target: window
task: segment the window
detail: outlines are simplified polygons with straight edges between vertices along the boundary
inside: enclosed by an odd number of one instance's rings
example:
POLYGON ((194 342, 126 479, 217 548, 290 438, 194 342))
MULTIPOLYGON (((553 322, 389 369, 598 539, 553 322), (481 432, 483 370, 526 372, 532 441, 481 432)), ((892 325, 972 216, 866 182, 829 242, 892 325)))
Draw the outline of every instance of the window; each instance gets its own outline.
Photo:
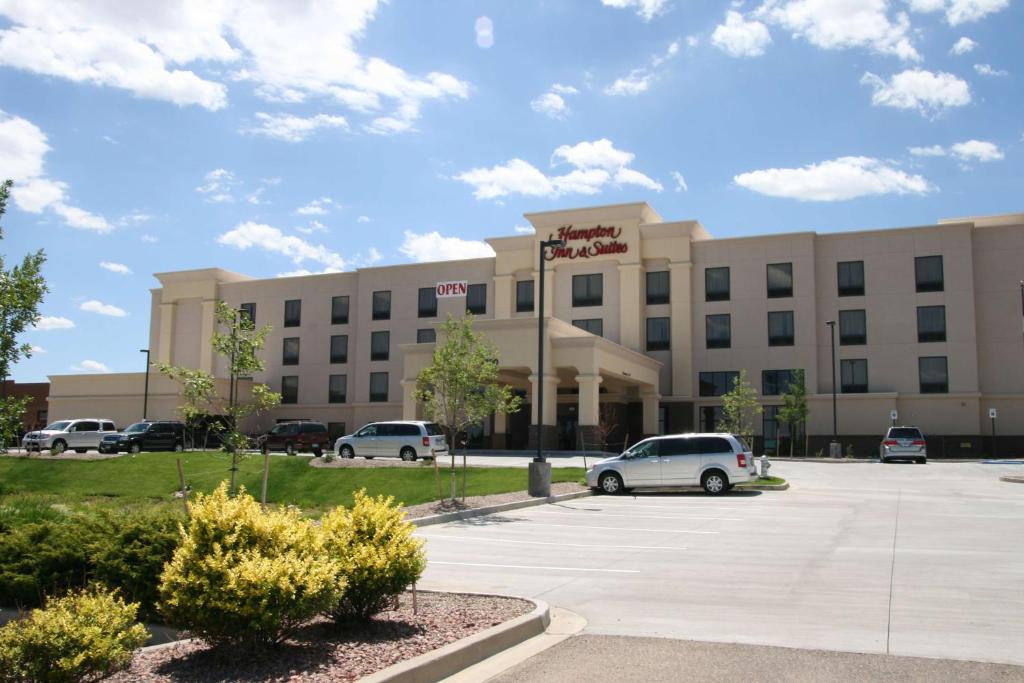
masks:
POLYGON ((369 398, 370 402, 388 402, 388 387, 389 381, 387 372, 374 372, 370 374, 370 393, 369 398))
POLYGON ((920 357, 919 362, 920 393, 948 393, 948 369, 946 357, 920 357))
POLYGON ((376 331, 371 333, 371 361, 384 361, 389 360, 389 348, 390 336, 389 331, 376 331))
POLYGON ((331 325, 349 323, 349 296, 336 296, 332 297, 331 312, 331 325))
POLYGON ((789 386, 794 380, 794 370, 788 369, 783 370, 762 370, 762 394, 767 396, 784 394, 789 390, 789 386))
POLYGON ((767 264, 767 298, 779 298, 792 297, 793 289, 792 263, 767 264))
POLYGON ((300 343, 300 338, 285 338, 283 341, 283 365, 299 365, 300 343))
POLYGON ((589 274, 587 275, 574 275, 572 279, 572 307, 600 306, 603 304, 603 274, 589 274))
POLYGON ((301 300, 285 300, 284 323, 284 327, 293 327, 300 326, 301 322, 301 300))
POLYGON ((348 335, 332 335, 330 341, 330 363, 334 364, 347 363, 348 345, 348 335))
POLYGON ((840 361, 841 387, 841 393, 868 393, 868 380, 867 359, 845 359, 840 361))
POLYGON ((724 407, 720 406, 702 406, 700 409, 700 430, 706 432, 713 432, 718 431, 718 426, 722 421, 724 417, 724 407))
MULTIPOLYGON (((715 397, 720 396, 732 390, 735 381, 739 374, 737 371, 717 371, 715 372, 703 372, 699 373, 699 395, 703 397, 715 397)), ((714 431, 713 424, 711 429, 704 431, 714 431)))
POLYGON ((466 308, 468 312, 478 316, 486 313, 487 293, 487 288, 486 284, 469 284, 467 290, 466 308))
POLYGON ((99 422, 93 421, 82 421, 77 423, 73 431, 80 432, 92 432, 99 431, 100 426, 99 422))
POLYGON ((281 380, 281 404, 296 404, 298 397, 298 376, 283 376, 281 380))
POLYGON ((864 265, 863 261, 851 261, 847 262, 837 262, 837 269, 838 296, 842 297, 847 296, 860 296, 864 295, 864 265))
POLYGON ((432 328, 417 329, 416 343, 436 343, 436 331, 432 328))
POLYGON ((862 345, 866 344, 866 312, 861 309, 856 310, 839 311, 840 345, 862 345))
POLYGON ((659 271, 646 273, 646 305, 666 304, 670 302, 670 275, 669 271, 659 271))
POLYGON ((256 303, 244 303, 239 306, 239 310, 245 320, 246 319, 254 328, 256 319, 256 303))
POLYGON ((667 438, 658 440, 659 448, 658 456, 690 455, 695 453, 693 448, 697 439, 688 438, 667 438))
POLYGON ((329 390, 328 403, 345 403, 347 398, 347 376, 342 374, 329 376, 329 390))
POLYGON ((603 319, 599 318, 595 318, 591 319, 578 319, 572 321, 572 325, 598 336, 603 336, 603 319))
POLYGON ((647 336, 646 345, 646 350, 650 351, 670 349, 670 319, 667 317, 657 317, 655 318, 648 318, 646 322, 646 332, 647 336))
POLYGON ((731 319, 729 314, 706 315, 706 348, 710 349, 715 348, 730 348, 731 344, 731 319))
POLYGON ((720 437, 692 437, 688 440, 691 442, 690 448, 692 453, 706 454, 729 453, 733 452, 732 446, 727 439, 720 437))
POLYGON ((946 341, 946 333, 945 306, 923 306, 917 308, 917 319, 918 341, 922 343, 927 342, 942 342, 946 341))
POLYGON ((516 282, 516 312, 532 312, 534 309, 534 284, 533 280, 525 280, 516 282))
POLYGON ((933 256, 915 257, 915 264, 916 291, 921 292, 944 291, 943 257, 939 255, 933 256))
POLYGON ((726 301, 730 299, 730 271, 729 267, 705 268, 705 301, 726 301))
POLYGON ((101 429, 104 431, 117 431, 115 426, 113 422, 105 421, 101 423, 101 429))
POLYGON ((775 405, 763 406, 762 421, 762 436, 765 450, 776 449, 778 445, 779 428, 778 415, 781 406, 775 405))
POLYGON ((768 331, 768 340, 769 346, 794 346, 794 316, 793 311, 773 311, 767 313, 768 331))
POLYGON ((375 291, 372 295, 372 320, 386 320, 390 319, 391 313, 391 292, 386 290, 384 291, 375 291))
POLYGON ((418 289, 418 317, 422 318, 433 317, 437 316, 437 303, 436 288, 432 287, 427 287, 418 289))

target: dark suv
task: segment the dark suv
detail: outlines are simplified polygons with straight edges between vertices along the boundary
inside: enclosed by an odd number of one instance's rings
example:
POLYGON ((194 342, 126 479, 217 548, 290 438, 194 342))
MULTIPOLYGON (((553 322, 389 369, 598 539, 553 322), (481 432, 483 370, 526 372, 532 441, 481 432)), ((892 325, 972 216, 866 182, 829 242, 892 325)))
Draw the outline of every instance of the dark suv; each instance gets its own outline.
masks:
POLYGON ((281 422, 260 439, 260 448, 262 452, 281 451, 291 455, 304 451, 311 452, 319 458, 323 451, 330 448, 330 440, 326 425, 320 422, 308 421, 281 422))
POLYGON ((99 448, 100 453, 113 453, 125 451, 131 453, 138 453, 144 451, 171 451, 180 452, 184 450, 185 443, 183 422, 177 421, 146 421, 132 424, 120 433, 105 436, 100 443, 99 448))

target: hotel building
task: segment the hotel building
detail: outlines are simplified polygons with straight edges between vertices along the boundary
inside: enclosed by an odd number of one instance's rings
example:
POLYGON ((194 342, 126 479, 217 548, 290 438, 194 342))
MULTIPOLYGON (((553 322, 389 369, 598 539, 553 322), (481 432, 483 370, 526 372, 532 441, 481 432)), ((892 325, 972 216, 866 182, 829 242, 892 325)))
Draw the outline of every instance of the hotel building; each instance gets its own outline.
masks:
MULTIPOLYGON (((523 394, 525 405, 519 414, 493 416, 472 439, 476 446, 522 449, 541 439, 546 447, 574 449, 606 439, 615 445, 651 434, 714 429, 721 410, 720 396, 743 369, 765 407, 757 425, 758 447, 773 451, 781 430, 774 419, 793 369, 803 369, 809 394, 811 451, 826 448, 832 433, 832 353, 829 321, 834 321, 839 437, 863 456, 875 451, 896 410, 899 424, 918 425, 928 436, 931 457, 985 453, 994 408, 1002 444, 1024 446, 1024 345, 1020 280, 1024 279, 1024 214, 972 217, 914 227, 821 234, 812 231, 715 240, 698 221, 664 221, 646 202, 527 214, 537 234, 487 239, 493 258, 367 268, 337 274, 257 279, 215 268, 155 274, 161 287, 153 289, 149 344, 153 360, 203 369, 224 378, 225 367, 210 349, 216 300, 247 310, 258 326, 272 325, 263 354, 267 369, 252 379, 281 392, 284 404, 246 427, 255 431, 287 418, 325 421, 337 436, 370 421, 421 416, 412 392, 418 371, 429 363, 439 323, 468 309, 498 350, 502 381, 523 394), (538 239, 552 236, 567 240, 546 262, 547 343, 544 368, 537 367, 538 239), (437 298, 437 283, 467 281, 465 297, 437 298), (535 396, 538 374, 544 373, 544 413, 538 434, 535 396)), ((141 418, 143 373, 51 376, 50 419, 103 415, 123 425, 141 418)), ((149 418, 174 418, 178 402, 177 385, 150 373, 149 418)))

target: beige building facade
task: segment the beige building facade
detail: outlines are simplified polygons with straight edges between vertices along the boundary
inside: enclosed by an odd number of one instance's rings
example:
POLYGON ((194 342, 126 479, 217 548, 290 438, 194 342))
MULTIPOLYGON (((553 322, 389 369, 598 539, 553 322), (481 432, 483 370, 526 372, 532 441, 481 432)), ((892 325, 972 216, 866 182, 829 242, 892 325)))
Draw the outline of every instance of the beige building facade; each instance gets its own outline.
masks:
MULTIPOLYGON (((803 369, 810 396, 812 451, 823 446, 832 433, 832 357, 830 321, 834 321, 839 435, 860 450, 875 446, 896 411, 899 424, 916 424, 931 438, 930 454, 950 456, 985 451, 990 409, 996 409, 999 434, 1024 435, 1024 344, 1020 280, 1024 279, 1024 214, 965 218, 916 227, 823 234, 809 232, 716 240, 696 221, 664 221, 646 202, 527 214, 537 234, 489 239, 494 258, 358 269, 354 272, 259 280, 215 268, 156 274, 161 286, 151 291, 150 347, 153 360, 200 368, 223 378, 226 370, 210 350, 216 300, 250 311, 258 326, 272 325, 264 353, 266 371, 252 379, 283 393, 285 404, 246 427, 256 432, 284 419, 321 419, 338 435, 374 420, 421 416, 411 391, 418 371, 430 361, 439 323, 470 308, 499 353, 502 380, 521 393, 527 405, 518 415, 496 416, 471 437, 475 445, 527 449, 540 438, 546 447, 576 449, 603 441, 617 445, 649 434, 714 428, 720 414, 721 396, 742 369, 766 408, 758 422, 759 446, 769 451, 787 441, 773 417, 793 370, 803 369), (537 368, 539 238, 567 240, 545 260, 547 339, 544 368, 537 368), (468 282, 466 296, 437 298, 436 285, 446 282, 468 282), (540 372, 545 377, 543 428, 537 432, 536 387, 540 372)), ((51 376, 51 419, 103 413, 124 424, 138 418, 143 376, 139 375, 51 376)), ((149 417, 174 418, 176 387, 152 374, 149 417)))

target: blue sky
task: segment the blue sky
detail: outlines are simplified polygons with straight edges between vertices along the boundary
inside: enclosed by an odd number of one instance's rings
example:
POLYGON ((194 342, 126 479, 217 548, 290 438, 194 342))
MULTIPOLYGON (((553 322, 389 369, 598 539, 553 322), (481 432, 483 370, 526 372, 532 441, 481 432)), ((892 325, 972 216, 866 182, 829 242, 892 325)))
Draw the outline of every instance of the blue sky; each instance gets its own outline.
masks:
POLYGON ((689 0, 605 0, 250 2, 235 0, 125 4, 114 0, 0 0, 0 175, 17 181, 0 246, 9 259, 45 247, 50 287, 39 328, 26 335, 39 352, 15 368, 15 380, 40 381, 50 374, 90 371, 139 371, 147 335, 152 272, 218 266, 260 277, 486 254, 485 237, 517 233, 524 212, 646 199, 667 219, 698 219, 717 237, 813 229, 820 232, 931 223, 938 218, 1024 210, 1023 4, 1018 0, 772 0, 730 3, 689 0))

